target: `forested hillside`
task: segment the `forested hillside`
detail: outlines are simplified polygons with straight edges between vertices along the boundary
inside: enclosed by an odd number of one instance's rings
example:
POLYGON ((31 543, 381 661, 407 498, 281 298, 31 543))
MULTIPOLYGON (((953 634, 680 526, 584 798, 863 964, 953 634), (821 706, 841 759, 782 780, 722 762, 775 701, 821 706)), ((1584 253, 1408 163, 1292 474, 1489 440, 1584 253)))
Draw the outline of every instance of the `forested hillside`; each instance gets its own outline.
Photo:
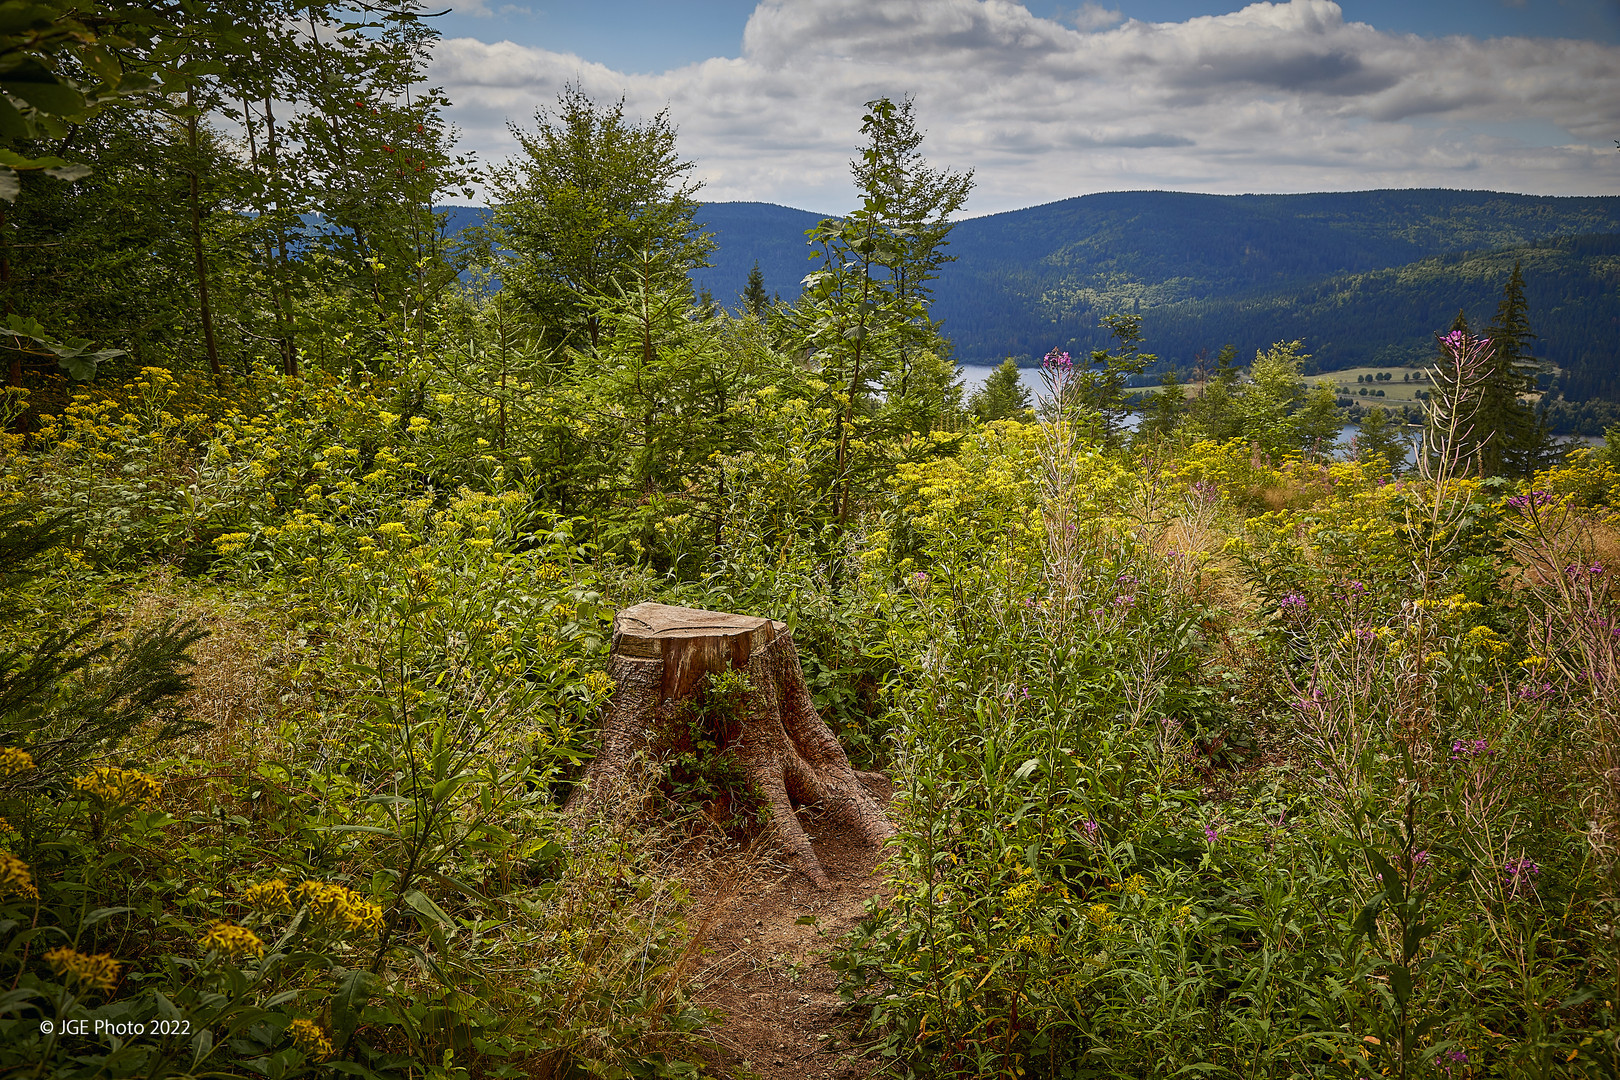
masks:
MULTIPOLYGON (((957 259, 935 287, 935 310, 962 363, 994 363, 1009 355, 1030 366, 1055 343, 1077 353, 1105 345, 1100 316, 1120 310, 1142 314, 1149 346, 1165 363, 1191 369, 1230 342, 1246 357, 1282 336, 1303 338, 1319 370, 1420 362, 1432 356, 1434 333, 1449 326, 1459 309, 1484 321, 1516 258, 1525 258, 1537 358, 1567 372, 1559 387, 1573 400, 1613 395, 1620 364, 1613 345, 1620 337, 1620 293, 1613 234, 1620 234, 1620 198, 1552 198, 1484 192, 1412 190, 1277 196, 1210 196, 1163 192, 1108 193, 964 221, 952 232, 948 252, 957 259)), ((790 298, 809 264, 790 239, 813 223, 813 214, 757 204, 710 204, 699 215, 718 239, 711 267, 694 274, 719 299, 733 303, 755 258, 770 288, 790 298)))
POLYGON ((1613 202, 1417 192, 1305 198, 1102 197, 1047 208, 989 248, 959 217, 974 177, 929 166, 911 98, 867 101, 850 171, 858 205, 812 227, 804 274, 754 283, 733 308, 705 302, 691 278, 714 253, 676 121, 571 87, 513 122, 509 157, 480 167, 457 156, 442 97, 423 82, 436 34, 415 5, 355 10, 313 0, 164 5, 48 2, 0 9, 0 268, 6 384, 0 392, 0 1076, 76 1080, 448 1080, 1204 1077, 1229 1080, 1620 1076, 1620 440, 1560 451, 1527 400, 1555 313, 1586 302, 1548 279, 1612 282, 1611 240, 1546 241, 1572 224, 1596 236, 1613 202), (1031 402, 1012 363, 964 402, 941 305, 986 284, 944 258, 947 242, 1082 313, 1086 282, 1109 282, 1095 351, 1037 339, 1043 393, 1031 402), (1367 409, 1348 448, 1338 388, 1306 374, 1342 297, 1353 310, 1476 311, 1437 341, 1420 380, 1362 371, 1367 409), (1229 302, 1264 347, 1219 349, 1196 396, 1170 370, 1135 418, 1131 390, 1154 366, 1154 313, 1229 302), (477 178, 491 202, 453 233, 433 209, 477 178))

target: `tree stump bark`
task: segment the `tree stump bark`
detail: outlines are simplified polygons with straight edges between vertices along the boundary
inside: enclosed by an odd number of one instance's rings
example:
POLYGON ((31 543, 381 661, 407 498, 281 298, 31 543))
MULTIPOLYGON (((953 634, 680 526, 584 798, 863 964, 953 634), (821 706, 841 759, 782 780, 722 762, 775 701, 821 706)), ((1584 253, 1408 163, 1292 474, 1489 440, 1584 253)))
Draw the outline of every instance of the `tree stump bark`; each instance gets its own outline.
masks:
POLYGON ((823 889, 830 885, 794 812, 793 804, 817 804, 872 845, 880 843, 895 832, 875 799, 862 784, 835 736, 813 707, 791 632, 784 623, 756 617, 645 602, 617 613, 608 670, 616 690, 604 714, 601 752, 588 772, 587 783, 568 800, 568 810, 598 808, 638 755, 648 752, 657 733, 691 707, 706 684, 707 674, 731 668, 745 672, 750 685, 742 714, 727 746, 734 752, 746 781, 756 786, 769 806, 769 826, 789 863, 823 889))

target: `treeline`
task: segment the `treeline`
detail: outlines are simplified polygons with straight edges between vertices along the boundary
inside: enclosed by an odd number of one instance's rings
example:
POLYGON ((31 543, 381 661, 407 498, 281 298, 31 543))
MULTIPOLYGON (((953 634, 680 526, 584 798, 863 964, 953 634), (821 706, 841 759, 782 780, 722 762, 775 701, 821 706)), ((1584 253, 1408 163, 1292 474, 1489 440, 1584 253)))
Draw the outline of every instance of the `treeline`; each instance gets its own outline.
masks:
MULTIPOLYGON (((939 283, 935 309, 963 362, 992 363, 1010 355, 1031 366, 1055 343, 1076 354, 1107 346, 1101 316, 1122 311, 1140 314, 1162 363, 1190 370, 1226 341, 1248 356, 1280 339, 1305 339, 1316 370, 1420 364, 1432 354, 1434 337, 1463 309, 1476 321, 1488 315, 1516 260, 1525 266, 1528 301, 1540 335, 1534 344, 1535 357, 1566 372, 1559 391, 1576 401, 1616 395, 1606 343, 1620 326, 1620 296, 1613 256, 1620 244, 1620 203, 1611 198, 1555 198, 1476 192, 1420 190, 1277 196, 1207 196, 1160 192, 1108 193, 962 222, 951 236, 952 272, 939 283)), ((700 213, 717 235, 712 268, 696 270, 695 278, 724 301, 736 296, 753 261, 759 261, 769 286, 790 295, 805 271, 801 212, 758 204, 714 204, 700 213)))

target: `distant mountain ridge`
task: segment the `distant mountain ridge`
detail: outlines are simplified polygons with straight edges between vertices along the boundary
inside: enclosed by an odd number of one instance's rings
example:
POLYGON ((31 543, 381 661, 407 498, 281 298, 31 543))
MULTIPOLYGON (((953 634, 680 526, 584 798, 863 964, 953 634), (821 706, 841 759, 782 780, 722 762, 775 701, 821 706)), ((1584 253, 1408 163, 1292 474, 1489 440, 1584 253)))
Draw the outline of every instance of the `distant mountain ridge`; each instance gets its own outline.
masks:
MULTIPOLYGON (((1416 361, 1432 354, 1434 337, 1462 308, 1477 327, 1488 322, 1515 258, 1523 259, 1538 356, 1564 370, 1562 382, 1570 396, 1620 398, 1620 196, 1558 197, 1435 188, 1337 193, 1227 196, 1155 191, 1101 193, 960 222, 950 235, 948 262, 934 285, 934 311, 963 363, 994 363, 1009 355, 1029 365, 1054 346, 1080 353, 1107 345, 1097 323, 1104 314, 1124 310, 1142 315, 1146 346, 1166 363, 1188 369, 1230 341, 1243 359, 1278 340, 1303 339, 1319 370, 1416 361)), ((803 234, 825 215, 767 203, 712 203, 701 206, 696 219, 718 241, 711 266, 693 271, 693 281, 733 307, 757 259, 768 291, 792 300, 815 263, 803 234)))

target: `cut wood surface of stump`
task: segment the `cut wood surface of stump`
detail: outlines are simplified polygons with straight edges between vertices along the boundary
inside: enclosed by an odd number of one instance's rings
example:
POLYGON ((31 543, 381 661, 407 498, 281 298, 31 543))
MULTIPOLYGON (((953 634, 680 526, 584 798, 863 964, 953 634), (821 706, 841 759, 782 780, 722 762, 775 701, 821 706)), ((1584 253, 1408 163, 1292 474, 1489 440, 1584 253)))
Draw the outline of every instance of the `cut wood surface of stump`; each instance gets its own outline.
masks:
POLYGON ((733 669, 746 673, 749 687, 729 745, 747 781, 762 795, 769 809, 769 826, 789 863, 824 889, 829 883, 792 806, 816 804, 869 843, 880 844, 894 831, 833 734, 814 708, 791 633, 786 624, 766 618, 673 606, 648 602, 620 611, 614 621, 609 671, 616 689, 602 721, 602 751, 590 768, 586 784, 569 799, 570 810, 597 807, 637 758, 652 746, 655 734, 691 707, 706 686, 708 674, 733 669))

